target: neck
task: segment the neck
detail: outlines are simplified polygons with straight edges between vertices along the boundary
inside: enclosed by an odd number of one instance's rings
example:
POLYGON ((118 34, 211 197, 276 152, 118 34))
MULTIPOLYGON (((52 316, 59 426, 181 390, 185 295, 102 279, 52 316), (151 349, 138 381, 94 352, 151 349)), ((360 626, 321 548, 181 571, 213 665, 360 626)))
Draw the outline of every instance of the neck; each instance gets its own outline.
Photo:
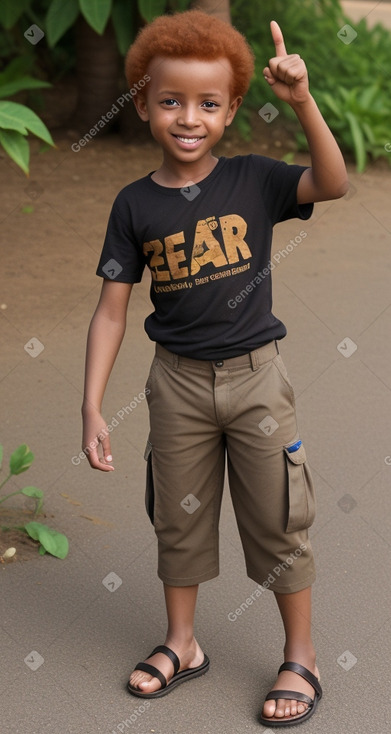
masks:
POLYGON ((218 163, 218 159, 211 154, 209 156, 198 161, 188 163, 170 159, 164 157, 163 162, 159 169, 152 175, 152 179, 157 183, 164 186, 176 188, 180 188, 188 184, 189 182, 196 183, 207 177, 212 171, 218 163))

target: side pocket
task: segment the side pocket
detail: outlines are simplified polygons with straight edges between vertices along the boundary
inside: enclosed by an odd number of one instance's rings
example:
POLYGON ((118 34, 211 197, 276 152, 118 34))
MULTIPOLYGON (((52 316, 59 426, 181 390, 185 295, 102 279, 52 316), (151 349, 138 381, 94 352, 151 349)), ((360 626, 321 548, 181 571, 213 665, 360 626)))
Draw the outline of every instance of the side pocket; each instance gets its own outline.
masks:
POLYGON ((152 445, 148 439, 144 455, 144 459, 145 459, 147 463, 146 472, 146 480, 145 501, 146 511, 153 526, 154 523, 154 488, 152 466, 152 445))
POLYGON ((313 482, 310 470, 307 461, 305 449, 301 442, 297 441, 284 446, 284 450, 287 464, 289 495, 289 510, 286 531, 293 532, 309 528, 313 523, 315 516, 315 499, 313 482), (295 447, 299 444, 298 448, 295 447))

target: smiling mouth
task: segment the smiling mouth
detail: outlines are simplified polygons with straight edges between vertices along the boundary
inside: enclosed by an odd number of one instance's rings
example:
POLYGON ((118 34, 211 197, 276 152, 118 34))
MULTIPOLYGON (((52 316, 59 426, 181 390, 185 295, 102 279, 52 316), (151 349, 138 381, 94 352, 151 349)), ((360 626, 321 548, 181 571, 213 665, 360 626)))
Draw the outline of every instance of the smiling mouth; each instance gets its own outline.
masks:
POLYGON ((184 143, 193 144, 197 142, 202 139, 203 139, 203 136, 187 137, 178 135, 174 135, 179 141, 184 143))

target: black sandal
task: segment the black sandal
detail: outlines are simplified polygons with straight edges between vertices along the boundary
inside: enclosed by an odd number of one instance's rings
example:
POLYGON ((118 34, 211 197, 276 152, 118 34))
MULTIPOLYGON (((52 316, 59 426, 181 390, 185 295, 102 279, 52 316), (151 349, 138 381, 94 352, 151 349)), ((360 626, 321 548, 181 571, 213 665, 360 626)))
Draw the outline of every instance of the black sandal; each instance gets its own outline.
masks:
POLYGON ((259 722, 267 727, 271 727, 295 725, 307 720, 314 714, 318 702, 321 698, 323 693, 318 679, 305 667, 297 663, 292 662, 282 663, 279 669, 278 674, 283 671, 286 670, 296 673, 305 679, 315 690, 315 695, 313 699, 305 694, 288 690, 271 690, 266 697, 264 701, 281 699, 294 700, 307 704, 308 708, 301 714, 284 718, 270 717, 265 717, 261 714, 259 718, 259 722))
POLYGON ((133 687, 129 682, 127 686, 130 693, 138 697, 145 698, 157 698, 168 694, 174 688, 183 682, 197 677, 202 675, 208 671, 210 664, 209 658, 205 654, 202 664, 197 667, 188 669, 178 672, 180 664, 177 654, 165 645, 160 645, 153 650, 149 657, 159 652, 165 654, 172 661, 174 668, 174 674, 168 684, 164 675, 155 667, 145 662, 138 663, 134 670, 140 670, 149 674, 157 678, 161 683, 161 688, 153 692, 143 692, 137 688, 133 687))

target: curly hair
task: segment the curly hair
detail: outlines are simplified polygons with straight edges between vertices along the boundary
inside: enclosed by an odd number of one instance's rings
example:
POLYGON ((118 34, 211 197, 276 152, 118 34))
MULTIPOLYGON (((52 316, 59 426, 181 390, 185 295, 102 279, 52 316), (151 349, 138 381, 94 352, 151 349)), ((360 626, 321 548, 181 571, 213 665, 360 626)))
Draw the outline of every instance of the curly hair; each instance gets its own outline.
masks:
POLYGON ((198 10, 191 10, 170 15, 160 16, 140 30, 125 59, 125 73, 129 87, 137 87, 139 81, 146 78, 148 66, 152 59, 157 56, 176 58, 193 58, 204 61, 214 61, 221 58, 227 58, 231 65, 233 73, 231 88, 232 97, 244 96, 248 89, 254 70, 254 55, 245 37, 228 23, 198 10))

